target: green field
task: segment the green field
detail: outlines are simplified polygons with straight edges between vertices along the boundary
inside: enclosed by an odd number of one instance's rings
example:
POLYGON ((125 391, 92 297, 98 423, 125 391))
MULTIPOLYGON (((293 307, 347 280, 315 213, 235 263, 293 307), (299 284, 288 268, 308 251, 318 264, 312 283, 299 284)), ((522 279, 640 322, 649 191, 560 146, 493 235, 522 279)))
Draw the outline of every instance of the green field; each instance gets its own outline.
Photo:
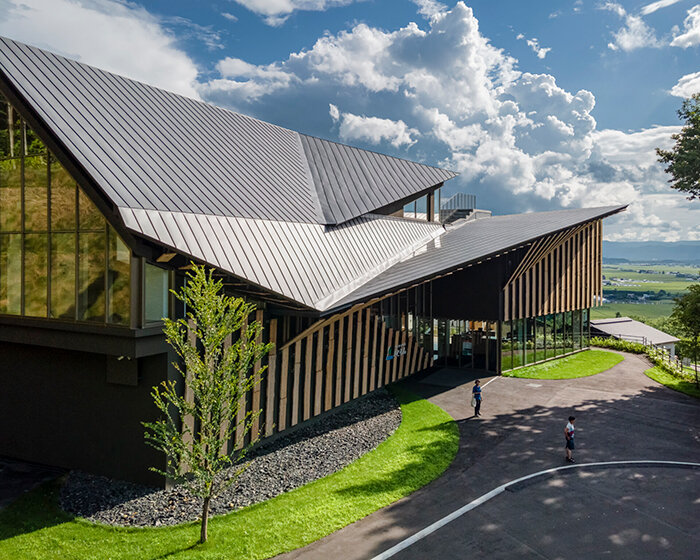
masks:
POLYGON ((670 316, 674 305, 672 301, 666 302, 658 302, 643 304, 621 303, 610 303, 597 307, 591 308, 591 319, 614 318, 619 311, 621 316, 636 316, 651 319, 670 316))
POLYGON ((637 292, 657 292, 662 290, 675 295, 684 292, 690 284, 694 283, 693 279, 678 278, 669 272, 679 272, 698 275, 700 271, 697 267, 660 265, 627 264, 623 265, 603 265, 603 274, 606 280, 623 279, 622 285, 604 285, 604 292, 626 291, 637 292), (646 272, 638 272, 642 269, 646 272))

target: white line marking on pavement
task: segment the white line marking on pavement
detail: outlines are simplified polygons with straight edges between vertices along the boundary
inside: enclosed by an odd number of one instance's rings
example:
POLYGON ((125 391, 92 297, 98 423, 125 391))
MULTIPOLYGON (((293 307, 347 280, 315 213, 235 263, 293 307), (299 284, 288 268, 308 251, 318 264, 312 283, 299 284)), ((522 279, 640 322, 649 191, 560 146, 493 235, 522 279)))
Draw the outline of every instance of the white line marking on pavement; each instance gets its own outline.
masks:
POLYGON ((492 382, 498 378, 499 377, 494 377, 482 386, 482 389, 492 382))
POLYGON ((576 464, 557 467, 537 472, 511 481, 496 488, 474 500, 397 544, 391 548, 376 556, 371 560, 385 560, 407 548, 463 515, 495 497, 505 491, 508 487, 527 480, 555 472, 588 467, 626 465, 669 466, 700 467, 700 463, 688 462, 645 460, 636 460, 634 461, 616 461, 576 464))

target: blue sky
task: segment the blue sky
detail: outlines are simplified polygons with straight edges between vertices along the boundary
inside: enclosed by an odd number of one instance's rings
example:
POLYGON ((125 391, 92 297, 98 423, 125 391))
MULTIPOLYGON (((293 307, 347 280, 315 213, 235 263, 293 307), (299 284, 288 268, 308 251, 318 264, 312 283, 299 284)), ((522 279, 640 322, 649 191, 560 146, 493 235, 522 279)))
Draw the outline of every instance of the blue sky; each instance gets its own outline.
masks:
POLYGON ((504 213, 630 202, 629 211, 605 224, 607 240, 700 240, 700 206, 669 189, 653 148, 670 146, 670 134, 679 130, 676 112, 684 96, 700 91, 700 4, 692 0, 625 1, 556 0, 483 0, 468 2, 425 0, 247 0, 130 2, 113 0, 0 0, 0 34, 106 69, 307 133, 459 171, 460 177, 447 183, 446 192, 475 192, 480 206, 504 213))

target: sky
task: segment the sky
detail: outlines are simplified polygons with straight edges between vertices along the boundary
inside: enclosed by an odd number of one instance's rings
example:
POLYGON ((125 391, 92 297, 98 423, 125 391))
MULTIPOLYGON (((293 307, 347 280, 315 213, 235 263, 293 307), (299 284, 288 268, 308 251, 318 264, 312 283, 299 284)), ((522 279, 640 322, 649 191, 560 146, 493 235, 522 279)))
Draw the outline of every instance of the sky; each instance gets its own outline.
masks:
POLYGON ((607 241, 700 240, 700 203, 671 190, 654 148, 669 148, 681 125, 676 113, 684 98, 700 90, 700 4, 695 0, 619 1, 581 0, 486 0, 470 1, 404 0, 146 0, 0 0, 0 34, 113 72, 312 135, 453 170, 461 174, 444 186, 443 197, 459 192, 476 193, 478 206, 500 214, 629 203, 629 210, 604 222, 607 241))

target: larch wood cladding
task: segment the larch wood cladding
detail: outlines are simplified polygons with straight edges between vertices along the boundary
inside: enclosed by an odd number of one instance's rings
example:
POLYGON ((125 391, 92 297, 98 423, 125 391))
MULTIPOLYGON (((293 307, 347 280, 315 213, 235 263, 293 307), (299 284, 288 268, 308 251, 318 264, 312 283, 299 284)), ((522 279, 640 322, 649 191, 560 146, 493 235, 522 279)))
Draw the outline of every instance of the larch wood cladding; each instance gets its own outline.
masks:
POLYGON ((541 238, 532 243, 526 254, 517 266, 504 287, 503 296, 504 319, 508 320, 587 308, 600 305, 602 298, 602 231, 601 220, 596 220, 564 231, 541 238))
POLYGON ((261 417, 265 419, 264 434, 269 436, 390 383, 425 369, 430 363, 429 355, 407 330, 388 328, 380 316, 375 315, 369 304, 318 322, 283 346, 273 349, 268 358, 266 396, 261 417))

